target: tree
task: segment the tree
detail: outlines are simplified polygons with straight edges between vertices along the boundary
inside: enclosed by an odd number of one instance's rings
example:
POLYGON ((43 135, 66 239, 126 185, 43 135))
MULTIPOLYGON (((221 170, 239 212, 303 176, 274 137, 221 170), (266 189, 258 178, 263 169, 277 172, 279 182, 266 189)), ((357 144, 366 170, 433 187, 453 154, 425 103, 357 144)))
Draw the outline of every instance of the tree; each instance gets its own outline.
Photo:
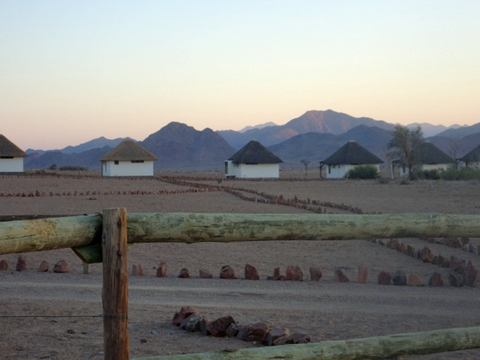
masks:
POLYGON ((455 160, 455 164, 454 167, 456 171, 458 169, 458 165, 457 154, 462 144, 460 139, 457 137, 451 139, 449 145, 449 155, 455 160))
POLYGON ((388 146, 391 158, 399 161, 402 166, 408 169, 410 179, 414 179, 413 170, 414 166, 419 164, 421 159, 422 145, 424 141, 423 138, 423 133, 420 126, 411 129, 407 127, 399 125, 396 125, 393 131, 392 138, 389 143, 388 146))
POLYGON ((307 170, 308 164, 311 162, 308 160, 301 160, 300 162, 304 165, 305 171, 305 176, 307 176, 307 170))

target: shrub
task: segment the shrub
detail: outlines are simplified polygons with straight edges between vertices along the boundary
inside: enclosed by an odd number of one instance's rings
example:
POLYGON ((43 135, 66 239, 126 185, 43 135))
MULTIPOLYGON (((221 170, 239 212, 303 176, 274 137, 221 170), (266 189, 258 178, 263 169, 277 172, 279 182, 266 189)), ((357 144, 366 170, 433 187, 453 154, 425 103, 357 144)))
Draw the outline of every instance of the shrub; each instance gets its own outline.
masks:
POLYGON ((473 168, 469 167, 464 167, 457 170, 456 170, 452 168, 447 170, 443 170, 439 172, 439 175, 441 179, 448 180, 480 180, 480 169, 473 168))
POLYGON ((352 179, 375 179, 379 177, 378 169, 376 167, 368 165, 360 165, 348 171, 346 175, 345 174, 345 178, 352 179))
POLYGON ((63 166, 58 168, 60 169, 58 170, 67 171, 87 171, 88 169, 87 167, 77 166, 63 166))

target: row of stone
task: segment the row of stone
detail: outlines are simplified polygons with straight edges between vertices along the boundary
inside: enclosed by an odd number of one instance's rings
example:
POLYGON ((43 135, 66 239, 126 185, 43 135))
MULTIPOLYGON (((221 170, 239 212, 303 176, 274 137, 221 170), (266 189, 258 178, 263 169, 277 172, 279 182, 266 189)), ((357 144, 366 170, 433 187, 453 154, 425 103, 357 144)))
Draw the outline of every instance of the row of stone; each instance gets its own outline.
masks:
MULTIPOLYGON (((61 259, 53 266, 52 271, 56 273, 67 273, 69 270, 67 262, 65 260, 61 259)), ((25 255, 19 255, 17 260, 16 267, 15 266, 16 271, 27 271, 27 261, 25 255)), ((47 260, 43 260, 40 264, 38 270, 40 272, 49 272, 50 265, 47 260)), ((0 260, 0 270, 9 270, 9 265, 7 261, 3 259, 4 260, 0 260)))
POLYGON ((236 338, 245 341, 268 346, 274 346, 288 344, 294 344, 307 343, 311 342, 311 338, 309 334, 295 333, 291 334, 288 328, 273 328, 269 325, 265 323, 258 323, 247 325, 242 325, 236 322, 232 316, 224 316, 210 322, 206 317, 201 315, 196 307, 192 306, 185 306, 175 313, 172 319, 173 324, 189 332, 200 332, 204 335, 208 336, 236 338))
MULTIPOLYGON (((380 285, 396 285, 425 286, 425 281, 415 273, 411 273, 407 276, 403 271, 397 271, 392 275, 389 271, 383 270, 377 275, 377 283, 380 285)), ((471 262, 469 263, 462 273, 452 270, 448 277, 448 281, 451 286, 458 287, 465 285, 473 287, 476 281, 477 271, 471 262)), ((275 268, 272 276, 268 276, 266 280, 281 280, 304 281, 304 275, 299 266, 287 266, 285 275, 282 275, 279 267, 275 268)), ((245 264, 244 275, 246 280, 259 280, 260 278, 258 271, 253 265, 245 264)), ((238 279, 235 271, 230 265, 224 265, 220 271, 219 278, 224 279, 238 279)), ((349 276, 345 269, 339 268, 334 271, 333 282, 350 282, 349 276)), ((428 286, 435 287, 444 286, 444 281, 440 273, 436 272, 429 277, 428 286)), ((368 267, 360 266, 357 273, 357 282, 364 284, 368 281, 369 275, 368 267)), ((321 269, 317 267, 309 267, 310 280, 315 281, 319 281, 323 275, 321 269)), ((156 277, 167 277, 167 262, 161 262, 157 268, 156 277)), ((132 266, 132 276, 143 276, 143 271, 141 264, 132 266)), ((213 278, 213 274, 209 271, 205 269, 199 269, 199 278, 213 278)), ((188 268, 181 268, 178 278, 190 278, 190 274, 188 268)))
POLYGON ((454 256, 450 256, 450 259, 446 258, 441 255, 435 255, 433 251, 429 247, 425 246, 420 250, 418 252, 415 247, 403 243, 397 239, 391 239, 387 242, 385 242, 381 239, 374 240, 376 243, 387 246, 389 248, 397 251, 422 261, 425 263, 430 263, 434 265, 438 265, 440 267, 453 269, 461 275, 467 265, 467 260, 461 260, 454 256))
MULTIPOLYGON (((471 261, 461 260, 454 256, 452 256, 448 259, 440 255, 435 255, 431 249, 425 246, 425 247, 418 251, 412 245, 407 245, 397 239, 391 239, 387 241, 380 239, 376 239, 375 242, 406 255, 422 261, 425 263, 429 263, 444 268, 450 268, 450 272, 448 275, 448 280, 451 285, 457 287, 465 285, 471 287, 475 286, 477 271, 474 265, 471 261)), ((431 276, 437 279, 442 277, 439 273, 436 272, 431 276)), ((433 281, 433 283, 442 284, 443 286, 443 280, 441 281, 433 281)), ((429 285, 432 281, 432 277, 429 282, 429 285)), ((442 285, 434 285, 438 287, 442 285)), ((466 241, 467 237, 463 240, 466 241)))
POLYGON ((358 214, 364 213, 361 209, 348 205, 329 202, 325 202, 318 200, 312 200, 308 198, 307 200, 300 199, 296 196, 292 199, 286 199, 281 195, 272 195, 252 189, 237 187, 225 187, 200 184, 190 181, 193 179, 187 178, 163 178, 163 181, 174 184, 185 186, 204 187, 206 186, 213 189, 222 190, 235 196, 243 200, 264 203, 289 206, 306 210, 317 213, 326 213, 327 209, 322 209, 320 206, 347 211, 358 214), (257 197, 249 197, 243 194, 243 192, 254 194, 263 198, 262 200, 257 197), (316 207, 308 205, 315 205, 316 207))
POLYGON ((104 192, 98 191, 87 191, 85 192, 71 191, 59 193, 49 192, 49 193, 37 191, 33 192, 25 193, 0 193, 0 197, 40 197, 51 196, 49 197, 58 196, 79 196, 102 195, 159 195, 178 194, 182 194, 203 192, 207 192, 218 191, 207 188, 193 188, 195 189, 177 190, 170 190, 148 191, 143 190, 129 191, 108 191, 104 192))
POLYGON ((429 242, 446 246, 454 248, 459 249, 478 255, 478 247, 472 243, 468 237, 463 237, 461 238, 429 238, 423 239, 429 242))

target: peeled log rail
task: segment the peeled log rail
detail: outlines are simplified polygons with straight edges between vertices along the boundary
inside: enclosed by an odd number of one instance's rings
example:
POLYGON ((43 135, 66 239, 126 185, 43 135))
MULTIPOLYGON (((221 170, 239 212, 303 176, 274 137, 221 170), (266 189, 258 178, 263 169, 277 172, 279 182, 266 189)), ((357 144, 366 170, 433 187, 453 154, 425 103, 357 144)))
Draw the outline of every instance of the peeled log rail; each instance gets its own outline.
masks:
MULTIPOLYGON (((401 214, 379 214, 373 215, 339 214, 224 214, 162 213, 133 213, 127 215, 127 234, 129 243, 167 242, 188 243, 213 242, 262 241, 273 240, 339 240, 385 238, 424 237, 480 237, 480 215, 401 214)), ((100 214, 32 220, 0 222, 0 254, 48 250, 98 244, 101 240, 102 219, 100 214)))
POLYGON ((251 348, 229 351, 194 354, 160 356, 136 358, 134 360, 217 360, 284 359, 307 360, 345 360, 368 359, 381 359, 394 357, 402 355, 421 355, 476 348, 480 347, 480 327, 472 327, 468 328, 459 328, 412 333, 399 334, 348 340, 326 341, 315 343, 292 345, 285 345, 274 347, 251 348))

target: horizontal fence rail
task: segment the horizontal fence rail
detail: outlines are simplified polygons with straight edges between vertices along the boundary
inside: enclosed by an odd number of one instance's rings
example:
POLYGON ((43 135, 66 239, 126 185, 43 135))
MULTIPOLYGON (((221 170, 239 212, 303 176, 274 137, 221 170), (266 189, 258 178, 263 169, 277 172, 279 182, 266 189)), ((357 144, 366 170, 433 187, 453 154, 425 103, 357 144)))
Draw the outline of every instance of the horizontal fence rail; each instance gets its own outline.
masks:
POLYGON ((285 345, 274 347, 264 347, 241 349, 229 351, 179 355, 171 355, 135 358, 134 360, 219 360, 282 359, 309 360, 339 360, 382 359, 396 357, 402 355, 419 355, 476 348, 480 347, 480 327, 472 327, 470 328, 460 328, 401 334, 346 340, 324 341, 315 343, 292 345, 285 345))
MULTIPOLYGON (((159 213, 132 213, 127 215, 128 243, 170 242, 183 243, 287 240, 340 240, 415 237, 480 237, 480 215, 408 214, 383 214, 367 215, 345 214, 229 214, 159 213)), ((102 221, 102 214, 86 215, 43 219, 0 222, 0 254, 17 253, 79 247, 101 243, 102 221)))

